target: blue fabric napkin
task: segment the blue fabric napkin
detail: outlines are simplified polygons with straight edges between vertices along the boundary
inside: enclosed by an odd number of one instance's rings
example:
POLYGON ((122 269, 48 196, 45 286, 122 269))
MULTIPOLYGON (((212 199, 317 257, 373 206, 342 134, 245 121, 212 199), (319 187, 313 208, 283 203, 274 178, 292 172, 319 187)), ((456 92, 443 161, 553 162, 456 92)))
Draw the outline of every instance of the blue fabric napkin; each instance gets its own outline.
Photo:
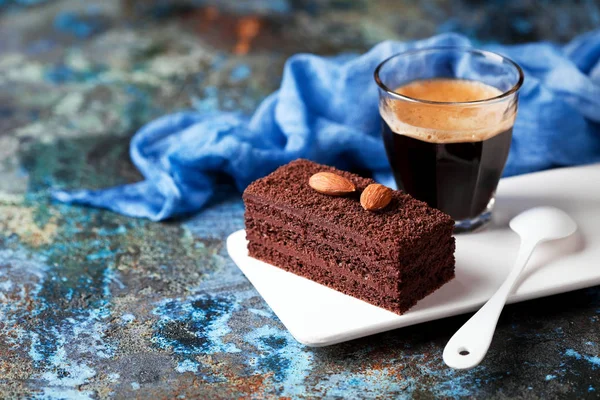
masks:
MULTIPOLYGON (((165 116, 144 126, 132 139, 130 151, 132 160, 146 179, 140 182, 102 190, 55 191, 52 196, 59 201, 105 208, 134 217, 144 217, 156 221, 200 209, 214 195, 217 180, 224 174, 231 176, 240 192, 252 181, 273 171, 276 167, 300 157, 346 169, 371 170, 377 180, 393 185, 380 134, 377 87, 373 79, 373 71, 381 61, 394 54, 409 49, 440 45, 471 46, 470 40, 460 35, 447 34, 409 43, 383 42, 363 55, 328 58, 300 53, 287 60, 280 89, 265 99, 251 118, 231 112, 202 113, 190 111, 165 116)), ((537 43, 514 46, 490 45, 483 48, 506 55, 521 65, 525 72, 525 82, 520 93, 520 107, 505 176, 525 173, 560 166, 575 165, 600 161, 600 29, 578 37, 565 46, 537 43)))

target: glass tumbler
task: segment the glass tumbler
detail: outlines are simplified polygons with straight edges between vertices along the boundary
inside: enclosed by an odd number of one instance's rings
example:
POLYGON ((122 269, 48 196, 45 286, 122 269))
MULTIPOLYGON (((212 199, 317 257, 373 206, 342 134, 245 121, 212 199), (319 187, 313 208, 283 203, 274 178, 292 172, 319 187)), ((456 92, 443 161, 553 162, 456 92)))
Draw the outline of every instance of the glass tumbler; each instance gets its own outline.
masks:
POLYGON ((375 70, 375 79, 379 87, 379 107, 382 123, 382 134, 388 158, 398 187, 418 199, 449 214, 456 221, 455 232, 471 231, 483 225, 491 219, 496 190, 508 156, 512 138, 512 132, 518 106, 518 91, 524 80, 522 69, 514 62, 496 53, 461 47, 436 47, 412 50, 395 55, 382 62, 375 70))

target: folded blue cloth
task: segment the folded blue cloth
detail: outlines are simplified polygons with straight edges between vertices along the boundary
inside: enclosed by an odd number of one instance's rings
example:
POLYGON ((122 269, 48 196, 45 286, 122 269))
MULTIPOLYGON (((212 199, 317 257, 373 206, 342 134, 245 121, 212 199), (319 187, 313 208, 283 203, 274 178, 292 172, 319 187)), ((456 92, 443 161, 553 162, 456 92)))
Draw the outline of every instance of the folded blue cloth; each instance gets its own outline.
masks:
MULTIPOLYGON (((377 180, 393 185, 380 134, 377 87, 373 79, 373 71, 381 61, 394 54, 408 49, 442 45, 471 46, 468 39, 458 34, 447 34, 409 43, 383 42, 362 56, 322 57, 306 54, 295 55, 286 62, 280 89, 265 99, 251 118, 228 112, 205 113, 183 112, 165 116, 144 126, 132 139, 130 151, 132 160, 145 177, 145 181, 103 190, 54 191, 53 196, 59 201, 105 208, 134 217, 144 217, 156 221, 201 209, 214 193, 217 179, 224 174, 231 176, 240 192, 253 180, 269 173, 279 166, 300 157, 346 169, 371 170, 377 180)), ((575 165, 600 161, 600 29, 578 37, 565 46, 537 43, 514 46, 488 45, 483 48, 506 55, 521 65, 525 72, 525 82, 520 93, 520 107, 505 175, 515 175, 560 166, 575 165)))

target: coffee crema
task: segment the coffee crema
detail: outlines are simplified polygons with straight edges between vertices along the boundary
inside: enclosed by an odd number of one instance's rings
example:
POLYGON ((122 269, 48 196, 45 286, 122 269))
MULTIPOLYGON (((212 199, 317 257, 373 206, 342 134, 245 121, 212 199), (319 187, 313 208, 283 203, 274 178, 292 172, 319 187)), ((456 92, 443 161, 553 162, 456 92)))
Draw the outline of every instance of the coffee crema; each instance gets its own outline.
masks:
POLYGON ((432 79, 414 81, 398 88, 393 91, 409 98, 405 101, 390 99, 380 105, 380 112, 383 119, 395 133, 408 136, 431 143, 452 143, 482 141, 490 138, 509 129, 513 126, 516 114, 516 107, 507 107, 506 102, 492 100, 483 104, 479 103, 467 103, 497 98, 502 93, 499 89, 481 82, 468 80, 454 79, 432 79))
POLYGON ((455 79, 445 79, 441 79, 421 80, 415 81, 403 86, 396 88, 395 92, 414 99, 437 102, 469 102, 485 100, 500 96, 503 93, 498 89, 494 87, 478 81, 455 79))

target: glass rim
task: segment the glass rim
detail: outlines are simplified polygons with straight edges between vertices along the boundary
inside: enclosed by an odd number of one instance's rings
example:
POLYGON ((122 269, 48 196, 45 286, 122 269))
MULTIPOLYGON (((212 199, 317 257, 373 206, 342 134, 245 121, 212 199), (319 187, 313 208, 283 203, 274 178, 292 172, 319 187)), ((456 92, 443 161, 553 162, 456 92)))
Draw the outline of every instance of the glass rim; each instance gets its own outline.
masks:
POLYGON ((435 105, 444 105, 461 106, 478 105, 495 103, 504 99, 518 92, 524 81, 524 74, 522 68, 515 62, 509 58, 500 54, 491 51, 483 50, 465 46, 435 46, 417 49, 413 49, 398 53, 391 56, 382 61, 376 68, 374 72, 374 77, 378 86, 388 94, 397 99, 415 103, 435 105), (508 90, 503 92, 497 96, 485 99, 471 101, 455 102, 448 102, 427 100, 410 97, 396 92, 384 84, 380 77, 380 71, 387 62, 397 57, 408 56, 420 53, 435 52, 438 51, 454 51, 474 54, 498 61, 507 63, 516 69, 518 76, 517 82, 508 90))

